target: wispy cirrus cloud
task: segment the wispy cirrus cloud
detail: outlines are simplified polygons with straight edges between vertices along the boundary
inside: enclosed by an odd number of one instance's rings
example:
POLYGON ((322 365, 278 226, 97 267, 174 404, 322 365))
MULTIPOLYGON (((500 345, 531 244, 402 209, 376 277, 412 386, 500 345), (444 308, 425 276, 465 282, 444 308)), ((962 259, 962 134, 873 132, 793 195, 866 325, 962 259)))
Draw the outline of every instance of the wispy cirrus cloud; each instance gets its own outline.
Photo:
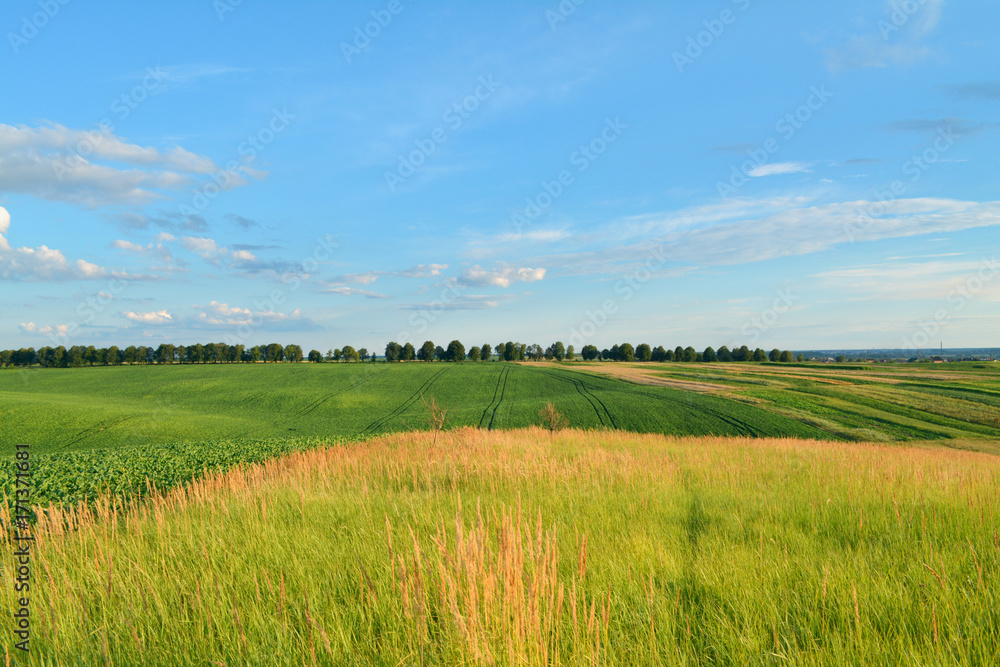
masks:
POLYGON ((886 0, 878 17, 866 22, 870 32, 850 36, 845 43, 826 49, 826 63, 829 70, 834 72, 864 68, 882 68, 892 66, 909 66, 925 61, 934 52, 925 40, 935 29, 940 21, 946 0, 925 0, 907 5, 896 0, 886 0))
POLYGON ((809 164, 800 162, 783 162, 779 163, 769 163, 761 164, 755 167, 748 172, 749 176, 757 178, 758 177, 806 172, 809 172, 809 164))

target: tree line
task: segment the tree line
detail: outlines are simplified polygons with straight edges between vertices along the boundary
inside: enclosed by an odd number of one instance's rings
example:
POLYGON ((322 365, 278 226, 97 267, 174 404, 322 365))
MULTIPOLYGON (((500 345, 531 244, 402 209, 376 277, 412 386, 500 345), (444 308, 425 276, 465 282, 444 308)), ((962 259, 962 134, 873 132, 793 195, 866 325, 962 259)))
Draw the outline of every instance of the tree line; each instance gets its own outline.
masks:
MULTIPOLYGON (((357 349, 349 345, 322 353, 314 348, 305 356, 300 345, 275 343, 251 346, 217 343, 177 345, 163 343, 156 347, 138 346, 98 348, 94 346, 50 347, 0 350, 0 367, 71 367, 149 364, 246 363, 313 362, 377 362, 377 355, 362 347, 357 349)), ((543 349, 540 345, 509 341, 466 348, 459 340, 453 340, 445 348, 427 340, 418 349, 411 343, 388 342, 384 352, 385 362, 422 361, 462 362, 467 361, 510 361, 575 360, 578 355, 573 345, 565 346, 560 340, 543 349)), ((670 349, 663 346, 652 347, 646 343, 635 345, 623 343, 602 350, 593 345, 584 345, 578 356, 586 361, 653 362, 792 362, 794 357, 790 351, 774 349, 769 352, 759 348, 752 351, 746 346, 731 350, 725 345, 716 350, 710 346, 700 353, 692 347, 670 349)), ((800 353, 797 358, 801 362, 804 356, 800 353)))

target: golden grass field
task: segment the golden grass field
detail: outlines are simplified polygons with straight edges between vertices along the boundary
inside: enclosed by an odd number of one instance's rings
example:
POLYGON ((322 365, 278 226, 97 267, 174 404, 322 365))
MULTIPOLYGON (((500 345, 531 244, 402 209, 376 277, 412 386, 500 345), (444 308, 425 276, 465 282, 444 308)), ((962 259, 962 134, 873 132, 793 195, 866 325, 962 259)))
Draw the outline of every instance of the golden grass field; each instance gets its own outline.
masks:
MULTIPOLYGON (((1000 663, 1000 460, 991 455, 934 448, 774 439, 680 438, 606 431, 484 430, 466 428, 439 433, 411 432, 302 452, 203 479, 124 508, 107 502, 44 513, 36 529, 33 649, 38 664, 132 665, 561 664, 935 664, 990 665, 1000 663)), ((12 579, 11 558, 4 558, 3 578, 12 579)), ((11 586, 3 587, 4 605, 13 605, 11 586)))

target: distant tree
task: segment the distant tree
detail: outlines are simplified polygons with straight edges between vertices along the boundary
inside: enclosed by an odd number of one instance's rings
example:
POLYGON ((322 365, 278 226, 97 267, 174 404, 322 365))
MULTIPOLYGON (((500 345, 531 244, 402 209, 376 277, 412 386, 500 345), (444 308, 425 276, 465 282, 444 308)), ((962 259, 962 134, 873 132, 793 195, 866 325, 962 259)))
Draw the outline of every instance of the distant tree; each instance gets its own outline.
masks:
POLYGON ((529 359, 537 358, 540 353, 540 356, 545 359, 551 361, 555 359, 555 354, 554 345, 551 345, 542 352, 540 345, 532 345, 534 346, 529 346, 527 355, 529 359))
POLYGON ((796 359, 798 362, 802 362, 804 361, 804 357, 803 353, 799 353, 796 357, 796 359))
POLYGON ((753 362, 762 362, 767 360, 767 353, 761 348, 756 348, 753 353, 753 362))
POLYGON ((416 358, 416 353, 413 345, 408 341, 402 348, 400 356, 400 360, 405 361, 412 361, 416 358))
MULTIPOLYGON (((127 363, 129 365, 133 365, 136 361, 137 348, 134 346, 128 346, 122 353, 122 357, 123 363, 127 363)), ((70 365, 72 365, 72 359, 69 360, 70 365)))
POLYGON ((597 359, 600 355, 600 353, 596 346, 589 344, 582 347, 581 354, 582 358, 586 361, 592 361, 597 359))
POLYGON ((458 362, 463 362, 466 357, 466 351, 464 346, 459 340, 452 340, 449 344, 444 356, 447 361, 458 362))
POLYGON ((566 356, 566 350, 563 341, 556 341, 553 345, 553 355, 556 361, 563 361, 566 356))
POLYGON ((723 345, 719 349, 716 353, 717 361, 722 362, 729 362, 733 361, 733 354, 727 346, 723 345))
POLYGON ((328 361, 333 361, 333 349, 328 349, 327 353, 325 355, 325 360, 328 361))
MULTIPOLYGON (((66 367, 80 367, 85 363, 84 356, 85 348, 81 346, 72 346, 67 350, 66 357, 66 367)), ((137 349, 133 346, 131 346, 127 349, 132 351, 133 356, 130 365, 138 360, 136 358, 137 349)))
POLYGON ((679 362, 684 361, 685 352, 683 348, 678 345, 673 352, 673 360, 679 362))
POLYGON ((98 353, 96 348, 92 345, 86 347, 84 355, 84 358, 88 365, 92 366, 100 361, 98 353))
POLYGON ((334 351, 334 360, 335 362, 339 362, 342 358, 343 354, 342 355, 342 350, 339 348, 335 348, 334 351))
POLYGON ((217 363, 219 359, 219 355, 217 345, 214 343, 207 343, 204 348, 206 360, 212 363, 217 363))
POLYGON ((307 358, 309 362, 316 363, 320 363, 324 361, 323 356, 318 350, 313 349, 309 353, 307 358))
POLYGON ((611 350, 606 348, 601 350, 600 357, 602 360, 611 360, 613 359, 611 350))
POLYGON ((435 349, 434 355, 437 360, 442 361, 446 360, 446 350, 441 346, 436 346, 435 349))
POLYGON ((349 345, 345 345, 341 351, 341 355, 345 362, 355 362, 359 361, 360 357, 359 353, 356 349, 349 345))
POLYGON ((835 359, 836 363, 844 363, 847 361, 847 357, 844 355, 837 355, 835 359))
POLYGON ((634 347, 629 343, 624 343, 619 347, 618 360, 625 362, 634 362, 636 358, 634 347))
POLYGON ((105 365, 118 366, 121 362, 119 347, 112 345, 105 352, 105 365))
POLYGON ((526 344, 517 344, 515 352, 516 352, 516 361, 524 361, 526 357, 526 344))
POLYGON ((504 350, 503 355, 503 359, 506 361, 512 361, 516 360, 517 356, 517 351, 515 345, 512 341, 508 341, 503 347, 504 350))
POLYGON ((481 348, 481 356, 484 361, 490 361, 493 351, 489 344, 483 344, 481 348))
POLYGON ((468 357, 470 361, 477 362, 481 360, 481 348, 477 346, 474 346, 469 350, 468 357))
POLYGON ((538 344, 533 344, 528 346, 526 353, 526 356, 529 360, 538 361, 546 357, 546 351, 538 344))
POLYGON ((232 346, 231 353, 230 357, 232 362, 241 362, 244 358, 246 354, 245 345, 241 344, 236 345, 232 346))
POLYGON ((400 345, 395 341, 391 341, 386 345, 385 352, 385 358, 387 362, 395 362, 400 360, 402 349, 400 345))
POLYGON ((66 362, 66 351, 65 347, 61 345, 51 349, 52 350, 49 356, 49 362, 52 367, 63 367, 66 362))
POLYGON ((362 347, 357 351, 360 358, 360 361, 364 362, 368 357, 368 351, 366 348, 362 347))
POLYGON ((277 343, 271 343, 266 346, 265 362, 269 362, 274 363, 279 362, 282 360, 284 353, 284 347, 277 343))
POLYGON ((652 349, 650 357, 651 361, 658 362, 663 362, 667 360, 667 350, 661 345, 652 349))
POLYGON ((421 361, 428 362, 433 361, 435 353, 435 346, 432 341, 427 340, 423 343, 417 353, 417 358, 421 361))
POLYGON ((777 362, 780 360, 781 352, 776 348, 772 349, 768 355, 769 360, 772 362, 777 362))
POLYGON ((251 348, 250 353, 250 361, 254 363, 260 362, 263 358, 263 351, 259 345, 256 345, 251 348))
POLYGON ((155 352, 156 362, 162 364, 173 363, 175 350, 175 346, 170 344, 160 344, 155 352))
POLYGON ((780 362, 790 362, 793 360, 792 353, 787 350, 781 352, 780 357, 780 362))
POLYGON ((646 362, 652 361, 653 356, 652 354, 652 350, 649 344, 641 343, 635 349, 635 357, 637 361, 646 362))
POLYGON ((715 362, 717 359, 717 355, 714 349, 710 346, 703 351, 702 356, 702 361, 707 362, 715 362))
POLYGON ((8 367, 12 364, 13 360, 14 351, 8 349, 6 350, 0 350, 0 366, 8 367))
POLYGON ((575 350, 573 345, 569 345, 566 349, 566 359, 570 361, 575 360, 575 350))
POLYGON ((697 359, 697 353, 693 347, 689 346, 683 350, 683 362, 695 362, 697 359))

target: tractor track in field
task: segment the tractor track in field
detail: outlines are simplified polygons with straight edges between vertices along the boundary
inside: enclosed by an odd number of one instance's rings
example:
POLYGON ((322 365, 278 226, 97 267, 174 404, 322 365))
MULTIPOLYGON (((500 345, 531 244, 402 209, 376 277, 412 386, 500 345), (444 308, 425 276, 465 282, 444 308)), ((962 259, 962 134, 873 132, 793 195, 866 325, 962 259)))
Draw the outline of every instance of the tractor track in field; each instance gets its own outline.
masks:
POLYGON ((558 373, 550 371, 543 371, 549 376, 561 381, 572 383, 578 392, 591 406, 594 410, 602 426, 607 426, 607 423, 601 413, 602 408, 613 429, 618 429, 617 424, 603 401, 590 391, 582 380, 562 375, 558 373))
POLYGON ((117 420, 111 420, 99 423, 78 433, 75 439, 65 444, 64 447, 70 447, 81 441, 109 428, 119 425, 136 417, 136 416, 125 417, 117 420))
POLYGON ((364 434, 373 433, 391 420, 398 416, 415 403, 418 398, 431 386, 434 384, 439 377, 450 369, 446 367, 436 373, 425 381, 410 397, 405 400, 390 413, 369 425, 362 433, 364 434))
POLYGON ((333 392, 314 401, 298 412, 285 421, 290 422, 314 411, 329 400, 366 384, 374 379, 384 371, 379 370, 373 372, 363 379, 353 383, 342 389, 333 392))
POLYGON ((479 423, 481 429, 488 413, 490 414, 490 419, 486 430, 492 430, 498 408, 502 403, 507 384, 507 380, 510 370, 510 366, 505 366, 499 374, 493 398, 484 411, 479 423), (492 406, 492 412, 489 410, 492 406))

